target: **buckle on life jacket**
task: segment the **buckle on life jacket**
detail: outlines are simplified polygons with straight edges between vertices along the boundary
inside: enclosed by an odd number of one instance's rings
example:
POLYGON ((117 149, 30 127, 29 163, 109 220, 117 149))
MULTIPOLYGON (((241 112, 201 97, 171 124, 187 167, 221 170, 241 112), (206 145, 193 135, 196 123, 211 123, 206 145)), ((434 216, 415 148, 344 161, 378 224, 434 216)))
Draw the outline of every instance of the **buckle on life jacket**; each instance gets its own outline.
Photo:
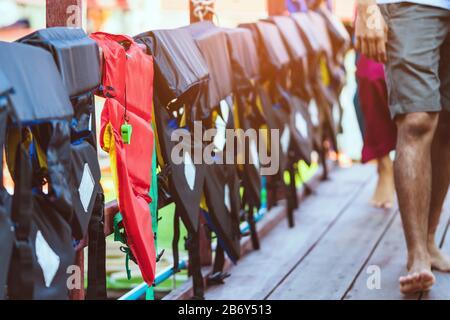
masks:
POLYGON ((33 256, 32 247, 28 239, 24 240, 16 240, 14 243, 14 247, 13 251, 12 262, 15 266, 19 266, 10 276, 10 282, 9 295, 11 299, 23 299, 28 300, 33 298, 34 285, 33 276, 33 256))
POLYGON ((21 262, 22 266, 31 266, 32 268, 33 262, 33 258, 32 249, 31 245, 28 240, 16 240, 14 245, 14 249, 15 251, 16 249, 17 257, 21 262))
POLYGON ((158 207, 161 208, 165 207, 167 205, 173 201, 172 197, 170 193, 170 186, 169 177, 171 174, 171 168, 169 164, 165 164, 162 168, 160 172, 157 176, 158 192, 158 207))

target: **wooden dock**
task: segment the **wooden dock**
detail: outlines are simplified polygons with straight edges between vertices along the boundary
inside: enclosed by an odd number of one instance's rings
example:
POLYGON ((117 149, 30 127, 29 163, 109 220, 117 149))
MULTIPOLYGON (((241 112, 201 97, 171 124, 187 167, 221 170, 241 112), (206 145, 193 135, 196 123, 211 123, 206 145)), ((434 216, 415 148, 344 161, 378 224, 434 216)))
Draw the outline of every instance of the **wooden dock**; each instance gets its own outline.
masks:
MULTIPOLYGON (((406 249, 398 207, 388 210, 373 208, 368 204, 376 183, 376 172, 374 166, 356 165, 348 169, 335 169, 330 175, 330 179, 319 184, 312 195, 303 200, 296 214, 296 227, 289 230, 286 220, 281 221, 262 241, 260 251, 251 252, 229 270, 231 274, 224 285, 208 288, 205 299, 247 299, 251 300, 270 299, 285 299, 289 300, 306 299, 360 300, 364 299, 450 299, 450 275, 436 273, 438 282, 431 292, 404 297, 399 291, 398 278, 405 273, 406 249)), ((446 203, 438 234, 442 247, 450 254, 450 235, 446 235, 450 225, 450 198, 446 203)))

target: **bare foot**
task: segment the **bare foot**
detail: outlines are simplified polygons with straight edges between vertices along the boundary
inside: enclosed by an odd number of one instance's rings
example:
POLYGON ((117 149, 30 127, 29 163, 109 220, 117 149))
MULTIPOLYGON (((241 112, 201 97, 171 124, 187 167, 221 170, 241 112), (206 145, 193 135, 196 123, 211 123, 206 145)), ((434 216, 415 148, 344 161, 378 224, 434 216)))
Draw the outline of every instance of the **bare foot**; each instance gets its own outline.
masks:
POLYGON ((374 194, 370 202, 371 205, 378 208, 382 208, 389 209, 393 207, 394 200, 395 194, 395 190, 393 170, 393 165, 391 160, 388 156, 378 160, 378 172, 379 176, 377 186, 374 194))
POLYGON ((430 290, 435 283, 436 279, 431 270, 430 264, 422 261, 417 261, 416 263, 412 263, 410 269, 409 267, 408 276, 400 277, 399 281, 400 285, 400 291, 404 294, 412 294, 430 290))
POLYGON ((430 255, 431 267, 436 270, 443 272, 450 273, 450 257, 444 253, 433 243, 433 244, 428 246, 428 251, 430 255))

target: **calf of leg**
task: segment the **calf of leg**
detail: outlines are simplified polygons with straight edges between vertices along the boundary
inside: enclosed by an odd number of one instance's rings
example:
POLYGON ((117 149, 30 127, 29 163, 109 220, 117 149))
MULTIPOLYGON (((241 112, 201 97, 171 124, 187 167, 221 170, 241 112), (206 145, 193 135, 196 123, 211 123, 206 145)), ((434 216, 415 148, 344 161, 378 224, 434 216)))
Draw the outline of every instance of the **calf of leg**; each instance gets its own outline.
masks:
POLYGON ((408 250, 408 267, 410 268, 418 260, 428 260, 427 241, 431 186, 431 148, 439 117, 439 113, 431 113, 419 112, 398 116, 396 120, 398 131, 397 152, 394 166, 396 187, 398 199, 408 250))

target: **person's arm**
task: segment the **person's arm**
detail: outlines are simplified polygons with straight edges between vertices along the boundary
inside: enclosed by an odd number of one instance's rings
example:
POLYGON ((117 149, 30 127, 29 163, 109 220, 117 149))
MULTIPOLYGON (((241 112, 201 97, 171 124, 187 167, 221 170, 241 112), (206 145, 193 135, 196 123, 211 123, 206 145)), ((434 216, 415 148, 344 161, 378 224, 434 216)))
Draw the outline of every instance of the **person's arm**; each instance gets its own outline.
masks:
POLYGON ((375 0, 358 0, 357 5, 357 16, 355 25, 356 45, 356 49, 369 58, 381 62, 386 62, 387 57, 386 55, 387 27, 386 23, 375 0))

